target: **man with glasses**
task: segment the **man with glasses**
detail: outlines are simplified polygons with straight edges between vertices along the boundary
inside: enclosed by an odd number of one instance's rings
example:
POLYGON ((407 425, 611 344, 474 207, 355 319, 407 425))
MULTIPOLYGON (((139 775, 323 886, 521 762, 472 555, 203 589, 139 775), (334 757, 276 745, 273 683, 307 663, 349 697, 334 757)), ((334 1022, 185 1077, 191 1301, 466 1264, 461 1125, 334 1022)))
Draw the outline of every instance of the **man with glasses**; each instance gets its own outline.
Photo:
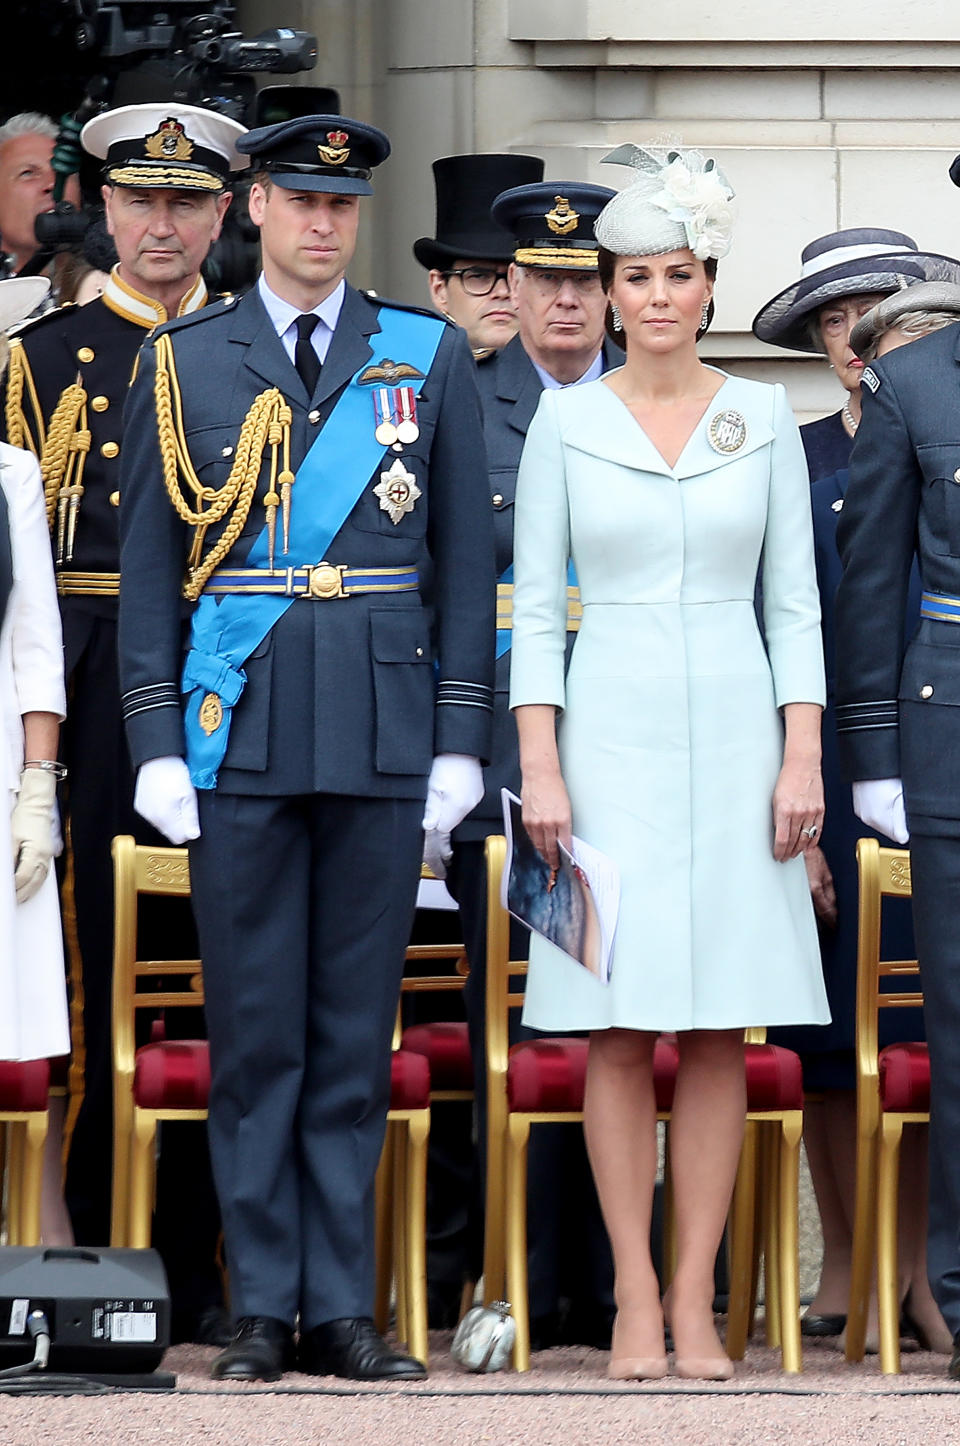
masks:
POLYGON ((493 219, 490 208, 495 197, 505 189, 540 181, 545 166, 541 158, 520 154, 468 154, 440 158, 433 163, 436 198, 436 236, 420 238, 412 247, 417 260, 428 269, 431 299, 435 309, 465 330, 476 360, 486 360, 515 336, 517 329, 516 309, 508 283, 508 267, 513 255, 513 234, 493 219))
MULTIPOLYGON (((606 302, 599 280, 593 222, 614 191, 596 185, 560 181, 515 186, 495 197, 492 218, 511 234, 513 255, 507 276, 518 319, 518 334, 495 356, 478 367, 496 542, 500 620, 512 594, 513 507, 518 467, 525 437, 543 390, 590 381, 623 360, 623 353, 604 336, 606 302)), ((530 1312, 534 1340, 541 1346, 574 1342, 608 1347, 612 1314, 612 1264, 583 1143, 579 1133, 559 1129, 533 1131, 529 1159, 529 1256, 530 1312)), ((471 967, 466 993, 474 1067, 480 1141, 485 1136, 484 1021, 486 926, 485 837, 503 831, 500 790, 503 785, 519 794, 520 776, 515 725, 508 708, 510 627, 498 631, 493 760, 484 771, 485 797, 454 833, 447 875, 449 890, 457 898, 471 967)), ((528 933, 512 920, 511 958, 527 958, 528 933)), ((428 837, 428 857, 440 857, 451 848, 446 840, 428 837)), ((579 611, 572 597, 571 615, 579 611)))

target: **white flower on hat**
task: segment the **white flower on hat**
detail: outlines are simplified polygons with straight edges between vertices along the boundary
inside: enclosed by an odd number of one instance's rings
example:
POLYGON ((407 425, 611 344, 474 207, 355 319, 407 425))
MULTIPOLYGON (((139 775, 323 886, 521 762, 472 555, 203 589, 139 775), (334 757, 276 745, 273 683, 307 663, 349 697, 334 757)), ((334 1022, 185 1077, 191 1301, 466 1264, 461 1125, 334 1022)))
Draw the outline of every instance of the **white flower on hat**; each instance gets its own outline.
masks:
POLYGON ((635 180, 606 205, 595 226, 595 235, 602 246, 618 254, 656 254, 688 246, 698 259, 720 259, 730 251, 733 227, 733 189, 714 160, 697 151, 640 147, 627 143, 604 157, 604 161, 630 165, 636 170, 635 180))
POLYGON ((725 182, 711 158, 705 162, 696 152, 688 152, 686 158, 674 153, 660 172, 662 190, 649 198, 651 203, 665 211, 668 217, 684 226, 690 248, 698 259, 721 258, 728 253, 732 240, 732 190, 725 182))

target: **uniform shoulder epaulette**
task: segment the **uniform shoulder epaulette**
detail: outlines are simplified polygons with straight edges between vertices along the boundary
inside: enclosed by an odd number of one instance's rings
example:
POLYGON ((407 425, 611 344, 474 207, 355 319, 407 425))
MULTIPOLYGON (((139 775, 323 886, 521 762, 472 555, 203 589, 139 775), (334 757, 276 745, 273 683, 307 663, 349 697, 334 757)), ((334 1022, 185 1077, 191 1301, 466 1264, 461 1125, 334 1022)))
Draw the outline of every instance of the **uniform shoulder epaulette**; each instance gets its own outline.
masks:
POLYGON ((371 290, 360 293, 368 300, 378 306, 387 307, 425 316, 448 326, 455 325, 451 320, 432 308, 416 305, 379 295, 371 290))
POLYGON ((79 309, 74 302, 65 302, 59 306, 32 318, 27 319, 11 329, 8 333, 8 339, 23 339, 33 336, 39 330, 55 321, 62 321, 66 315, 79 309))
POLYGON ((240 298, 232 294, 227 294, 184 316, 172 318, 165 322, 151 334, 154 341, 158 336, 180 330, 220 316, 232 310, 238 303, 240 298))

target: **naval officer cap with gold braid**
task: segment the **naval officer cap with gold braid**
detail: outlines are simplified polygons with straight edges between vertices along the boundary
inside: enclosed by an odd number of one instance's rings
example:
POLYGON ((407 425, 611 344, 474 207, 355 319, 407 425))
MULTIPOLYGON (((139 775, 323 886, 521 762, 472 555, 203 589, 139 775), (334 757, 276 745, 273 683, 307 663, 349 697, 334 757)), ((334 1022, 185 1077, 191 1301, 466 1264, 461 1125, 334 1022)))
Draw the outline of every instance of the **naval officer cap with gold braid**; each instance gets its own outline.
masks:
POLYGON ((376 127, 339 115, 322 114, 298 117, 249 131, 238 144, 239 149, 253 158, 254 170, 267 172, 274 183, 286 189, 336 194, 371 195, 371 171, 389 156, 391 148, 389 138, 376 127))
POLYGON ((81 144, 88 153, 105 161, 104 178, 109 185, 140 189, 169 188, 218 194, 228 186, 230 173, 249 167, 249 158, 238 150, 237 143, 247 129, 236 121, 205 108, 168 102, 124 106, 102 113, 86 123, 81 132, 81 144))
POLYGON ((568 181, 549 181, 513 187, 502 192, 495 198, 491 210, 494 219, 515 237, 514 261, 518 266, 589 271, 596 271, 598 244, 594 235, 594 221, 615 193, 612 189, 588 183, 568 181))

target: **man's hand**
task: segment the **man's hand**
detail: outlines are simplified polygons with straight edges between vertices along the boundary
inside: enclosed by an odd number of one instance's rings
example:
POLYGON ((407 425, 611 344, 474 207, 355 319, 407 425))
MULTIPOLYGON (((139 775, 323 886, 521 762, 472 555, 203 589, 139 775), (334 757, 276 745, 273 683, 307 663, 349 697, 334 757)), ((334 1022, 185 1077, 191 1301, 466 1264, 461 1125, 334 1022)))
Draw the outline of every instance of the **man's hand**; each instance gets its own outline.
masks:
POLYGON ((57 779, 53 773, 35 768, 24 768, 21 774, 18 798, 11 815, 12 845, 16 899, 18 904, 23 904, 39 890, 48 872, 55 850, 56 833, 54 816, 57 779))
POLYGON ((906 822, 902 780, 897 778, 853 782, 853 811, 862 822, 900 845, 906 845, 910 839, 906 822))
POLYGON ((426 832, 450 833, 482 799, 484 790, 481 766, 477 758, 459 754, 441 754, 434 758, 428 781, 428 788, 422 825, 426 832))
POLYGON ((135 810, 176 846, 200 837, 200 829, 196 793, 191 781, 186 762, 178 756, 165 756, 148 761, 141 766, 137 775, 134 803, 135 810))
POLYGON ((817 917, 830 927, 835 929, 837 921, 837 899, 832 875, 825 856, 821 848, 813 847, 804 851, 803 855, 813 904, 817 917))

